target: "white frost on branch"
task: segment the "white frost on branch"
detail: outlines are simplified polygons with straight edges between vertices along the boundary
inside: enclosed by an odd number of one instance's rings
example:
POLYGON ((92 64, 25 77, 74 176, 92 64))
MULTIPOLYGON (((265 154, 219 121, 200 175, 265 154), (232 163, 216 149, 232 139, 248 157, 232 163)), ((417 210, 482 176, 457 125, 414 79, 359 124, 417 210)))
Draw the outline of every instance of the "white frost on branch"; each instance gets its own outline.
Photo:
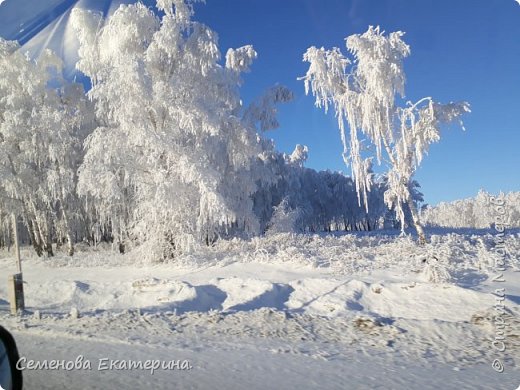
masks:
POLYGON ((292 101, 294 97, 293 93, 288 88, 278 85, 268 89, 263 96, 255 101, 245 110, 244 117, 244 121, 253 126, 258 123, 262 132, 278 128, 279 124, 277 117, 278 112, 277 105, 280 103, 286 103, 292 101))
POLYGON ((288 162, 293 165, 299 167, 303 167, 303 166, 306 161, 308 157, 308 153, 309 151, 307 146, 298 144, 295 147, 294 151, 288 157, 288 162))
POLYGON ((226 68, 234 71, 238 73, 248 72, 250 71, 250 67, 255 59, 257 58, 257 54, 252 45, 247 45, 236 49, 229 48, 226 54, 226 68))

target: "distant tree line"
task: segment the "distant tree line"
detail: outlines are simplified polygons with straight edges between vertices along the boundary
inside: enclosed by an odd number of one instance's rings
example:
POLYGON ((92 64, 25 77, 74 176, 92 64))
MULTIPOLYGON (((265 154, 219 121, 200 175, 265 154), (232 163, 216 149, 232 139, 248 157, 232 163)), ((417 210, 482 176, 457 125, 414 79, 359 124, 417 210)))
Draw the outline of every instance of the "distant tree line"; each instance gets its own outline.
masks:
MULTIPOLYGON (((442 202, 435 206, 424 206, 421 212, 421 219, 427 226, 436 227, 459 228, 488 229, 493 227, 498 214, 496 206, 491 200, 492 197, 497 199, 497 195, 490 194, 483 190, 480 190, 476 197, 448 202, 442 202)), ((503 202, 503 210, 507 224, 511 228, 520 228, 520 192, 509 192, 500 197, 503 202)))

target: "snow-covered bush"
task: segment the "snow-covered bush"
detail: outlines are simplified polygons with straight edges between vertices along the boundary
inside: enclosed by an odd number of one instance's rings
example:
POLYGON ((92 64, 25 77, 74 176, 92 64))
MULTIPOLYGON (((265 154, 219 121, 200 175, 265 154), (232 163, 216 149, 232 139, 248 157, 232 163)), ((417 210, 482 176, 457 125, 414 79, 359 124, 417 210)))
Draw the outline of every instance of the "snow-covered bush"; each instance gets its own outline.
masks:
POLYGON ((450 281, 451 277, 446 264, 435 257, 431 257, 426 259, 424 263, 424 267, 422 273, 423 278, 427 281, 433 283, 446 283, 450 281))
POLYGON ((287 198, 284 198, 281 203, 277 206, 275 206, 274 211, 269 224, 267 232, 268 234, 285 233, 290 233, 294 232, 298 230, 297 224, 300 217, 300 211, 297 209, 291 209, 287 198))

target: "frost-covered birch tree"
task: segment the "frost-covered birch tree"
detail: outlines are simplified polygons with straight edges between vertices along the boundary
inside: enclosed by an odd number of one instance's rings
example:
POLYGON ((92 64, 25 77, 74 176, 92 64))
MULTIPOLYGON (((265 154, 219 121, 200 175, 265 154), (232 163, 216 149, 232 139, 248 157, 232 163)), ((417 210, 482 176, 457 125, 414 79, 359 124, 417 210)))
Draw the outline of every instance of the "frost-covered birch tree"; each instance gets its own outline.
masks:
POLYGON ((123 5, 105 22, 99 14, 75 9, 71 17, 80 42, 78 69, 91 78, 92 88, 87 95, 96 103, 96 114, 100 125, 87 140, 85 160, 80 170, 79 190, 94 202, 105 225, 109 224, 116 239, 141 248, 146 258, 161 259, 173 256, 175 252, 188 250, 199 242, 208 243, 232 230, 256 233, 260 227, 253 210, 252 194, 257 190, 255 175, 251 174, 252 167, 262 152, 262 141, 253 127, 244 118, 238 89, 241 84, 241 73, 248 71, 257 54, 251 46, 228 50, 222 65, 217 34, 206 26, 193 20, 193 3, 182 0, 159 0, 156 6, 165 14, 160 18, 142 4, 123 5))
POLYGON ((444 104, 437 103, 429 96, 414 103, 408 102, 403 106, 398 105, 397 96, 404 97, 405 75, 402 62, 410 53, 410 48, 402 39, 404 32, 394 32, 387 35, 377 27, 371 27, 365 33, 349 36, 345 41, 352 58, 345 57, 337 47, 327 51, 323 48, 310 47, 304 55, 304 60, 310 64, 306 75, 301 78, 305 84, 306 93, 312 93, 316 98, 315 105, 327 111, 331 105, 336 113, 342 141, 344 162, 351 166, 359 201, 363 200, 368 208, 368 193, 371 188, 371 171, 373 160, 388 167, 386 174, 388 187, 384 195, 386 204, 395 210, 403 228, 405 224, 405 207, 408 207, 421 242, 425 242, 425 235, 411 193, 412 178, 432 143, 439 141, 441 125, 460 119, 461 115, 469 111, 469 104, 465 102, 444 104))
POLYGON ((52 255, 53 232, 61 235, 68 241, 70 255, 74 250, 70 224, 73 217, 73 201, 76 197, 76 171, 81 158, 81 133, 88 110, 82 87, 65 81, 61 76, 61 60, 48 50, 36 61, 32 60, 21 51, 17 43, 0 39, 0 126, 0 208, 4 209, 4 216, 13 213, 22 216, 32 243, 37 253, 41 255, 44 251, 52 255))

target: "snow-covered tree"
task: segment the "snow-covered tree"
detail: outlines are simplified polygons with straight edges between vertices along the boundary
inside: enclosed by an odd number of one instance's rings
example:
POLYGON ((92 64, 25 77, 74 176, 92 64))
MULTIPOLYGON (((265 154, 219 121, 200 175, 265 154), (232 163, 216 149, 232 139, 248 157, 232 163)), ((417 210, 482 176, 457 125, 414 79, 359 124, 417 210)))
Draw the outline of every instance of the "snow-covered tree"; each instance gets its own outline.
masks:
POLYGON ((440 139, 440 126, 458 119, 470 109, 467 102, 443 104, 436 103, 429 96, 414 103, 408 101, 403 108, 396 103, 396 96, 404 97, 405 74, 403 68, 403 61, 410 53, 410 48, 402 39, 404 33, 396 32, 386 35, 378 27, 371 27, 363 34, 356 34, 346 38, 346 46, 354 59, 346 58, 337 47, 329 50, 310 47, 304 55, 304 60, 310 63, 307 73, 302 79, 305 83, 306 94, 311 92, 316 98, 315 104, 327 111, 332 104, 337 117, 344 150, 343 155, 344 161, 351 166, 359 201, 363 198, 366 207, 368 207, 368 194, 372 185, 372 164, 375 157, 378 164, 386 163, 388 167, 386 174, 388 185, 385 195, 385 203, 395 210, 401 223, 405 224, 405 204, 409 209, 421 242, 425 242, 425 236, 410 189, 410 184, 415 173, 430 145, 440 139), (373 153, 366 142, 374 148, 373 153), (348 135, 346 130, 347 124, 350 130, 348 135))
MULTIPOLYGON (((193 12, 192 3, 181 0, 159 0, 156 6, 165 14, 161 19, 142 4, 123 5, 104 23, 100 15, 76 9, 72 13, 71 19, 80 41, 78 69, 91 78, 92 88, 87 95, 95 102, 99 126, 87 140, 87 152, 80 172, 79 191, 93 201, 105 226, 110 226, 117 240, 141 247, 146 256, 157 259, 169 257, 179 250, 187 250, 199 242, 209 242, 233 230, 255 233, 259 231, 259 222, 253 211, 253 195, 262 176, 255 167, 264 150, 264 143, 252 124, 255 113, 245 114, 238 93, 242 73, 247 72, 257 53, 249 46, 228 50, 223 65, 218 47, 217 34, 206 26, 192 20, 193 12)), ((278 89, 262 103, 287 100, 286 90, 278 89)), ((275 125, 271 111, 262 120, 262 129, 275 125)))
POLYGON ((39 256, 45 251, 52 256, 53 232, 62 236, 69 243, 69 252, 72 256, 74 251, 71 233, 71 222, 74 217, 70 206, 76 198, 76 170, 81 158, 81 136, 88 110, 82 87, 65 81, 61 75, 61 61, 49 51, 45 51, 38 61, 34 61, 22 53, 18 44, 0 39, 0 150, 0 209, 8 210, 22 216, 32 243, 39 256))

